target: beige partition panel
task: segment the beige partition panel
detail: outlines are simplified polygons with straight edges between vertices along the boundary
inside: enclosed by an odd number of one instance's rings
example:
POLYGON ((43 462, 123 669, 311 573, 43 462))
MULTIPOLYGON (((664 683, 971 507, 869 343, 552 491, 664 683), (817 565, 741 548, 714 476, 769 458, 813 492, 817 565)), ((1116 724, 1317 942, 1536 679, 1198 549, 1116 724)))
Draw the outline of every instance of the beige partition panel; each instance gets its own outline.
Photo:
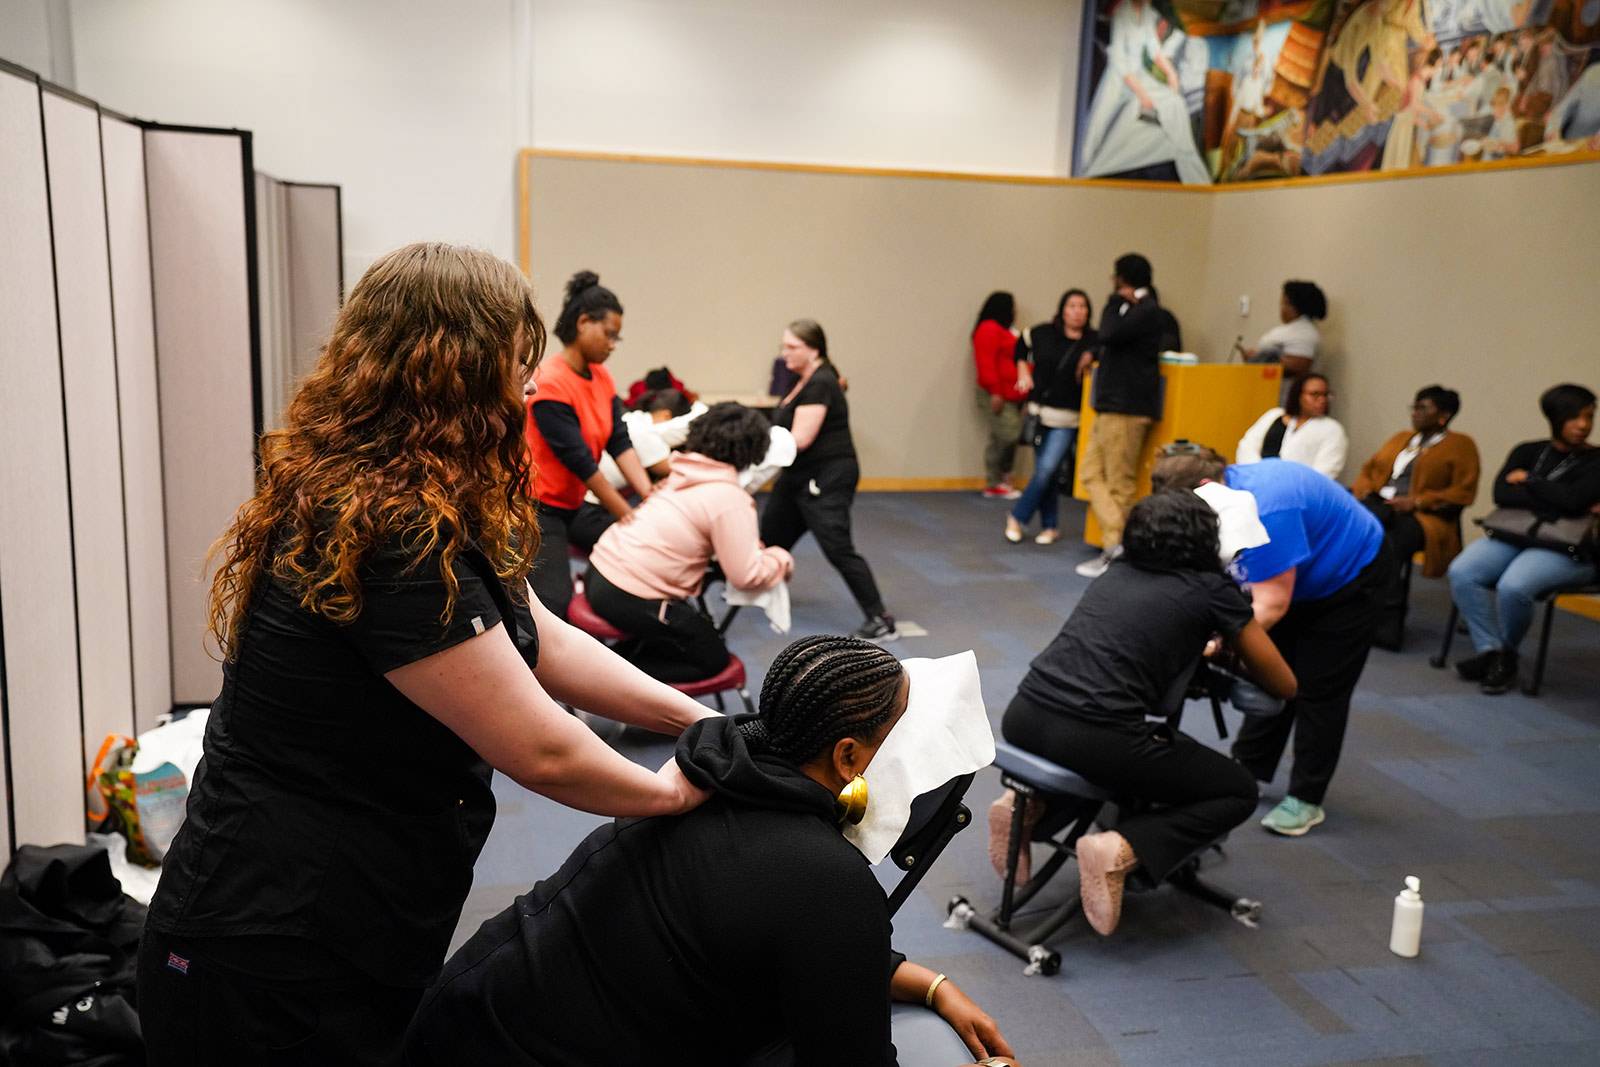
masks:
POLYGON ((285 183, 259 172, 254 175, 259 339, 261 390, 261 426, 267 430, 279 428, 281 411, 287 404, 293 371, 292 306, 285 183))
POLYGON ((343 302, 341 188, 336 185, 287 182, 285 186, 291 296, 291 358, 289 366, 289 392, 317 361, 343 302))
POLYGON ((256 427, 254 334, 250 229, 253 192, 247 132, 148 128, 145 141, 166 506, 174 702, 181 704, 209 704, 219 691, 220 667, 205 641, 210 570, 204 563, 209 549, 253 490, 256 427))
POLYGON ((101 131, 117 363, 116 381, 121 417, 121 453, 126 527, 134 704, 137 729, 147 730, 172 706, 172 674, 158 395, 142 129, 102 114, 101 131))
POLYGON ((98 107, 48 90, 43 97, 66 424, 76 586, 85 761, 90 763, 107 734, 128 735, 134 728, 127 557, 123 504, 120 421, 98 107))
POLYGON ((0 69, 0 254, 0 508, 0 647, 7 799, 5 846, 81 840, 84 830, 84 770, 66 440, 40 93, 34 81, 0 69))
POLYGON ((567 277, 580 268, 596 269, 625 307, 624 342, 608 364, 621 387, 664 363, 696 391, 737 394, 764 391, 785 323, 802 316, 818 319, 827 331, 831 355, 848 382, 853 428, 864 476, 878 480, 979 477, 986 428, 974 398, 970 332, 987 293, 1004 288, 1016 293, 1024 325, 1050 318, 1064 288, 1083 287, 1099 310, 1116 256, 1138 250, 1151 259, 1162 298, 1187 326, 1202 306, 1208 205, 1201 194, 1122 188, 1086 183, 1006 181, 542 156, 527 156, 530 269, 542 309, 553 321, 567 277))

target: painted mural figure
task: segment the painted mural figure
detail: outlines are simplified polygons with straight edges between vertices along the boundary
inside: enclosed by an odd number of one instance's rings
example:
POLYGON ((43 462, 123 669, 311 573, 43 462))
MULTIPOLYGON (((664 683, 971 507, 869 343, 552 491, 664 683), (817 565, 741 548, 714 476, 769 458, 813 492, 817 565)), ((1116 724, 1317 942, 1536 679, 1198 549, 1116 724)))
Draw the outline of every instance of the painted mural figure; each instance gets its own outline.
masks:
POLYGON ((1312 109, 1311 120, 1339 122, 1349 110, 1340 105, 1338 86, 1361 111, 1369 124, 1381 120, 1377 96, 1385 83, 1402 92, 1408 84, 1407 41, 1416 40, 1431 48, 1434 40, 1422 20, 1421 0, 1367 0, 1351 14, 1327 50, 1323 89, 1312 109))
POLYGON ((1437 71, 1441 60, 1441 51, 1435 46, 1411 76, 1388 133, 1381 162, 1381 170, 1407 169, 1417 165, 1416 134, 1419 127, 1425 130, 1444 123, 1444 116, 1427 102, 1427 85, 1437 71))
POLYGON ((1174 164, 1183 183, 1208 185, 1211 176, 1196 146, 1189 112, 1174 59, 1188 38, 1178 26, 1169 24, 1163 40, 1162 28, 1167 22, 1148 0, 1119 0, 1112 14, 1106 69, 1097 88, 1082 143, 1080 173, 1088 177, 1114 174, 1168 161, 1174 164))
POLYGON ((1174 169, 1184 182, 1225 182, 1491 162, 1511 158, 1600 150, 1600 0, 1096 0, 1097 17, 1083 57, 1096 90, 1080 101, 1077 175, 1170 177, 1174 169))

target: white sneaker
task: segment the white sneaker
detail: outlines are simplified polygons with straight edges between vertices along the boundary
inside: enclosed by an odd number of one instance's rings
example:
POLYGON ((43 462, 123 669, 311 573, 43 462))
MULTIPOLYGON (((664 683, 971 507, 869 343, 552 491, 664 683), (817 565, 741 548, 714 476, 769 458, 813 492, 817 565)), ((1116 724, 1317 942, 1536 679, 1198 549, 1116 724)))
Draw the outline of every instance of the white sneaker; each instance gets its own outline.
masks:
POLYGON ((1093 579, 1103 574, 1108 568, 1113 558, 1110 553, 1102 552, 1100 555, 1077 565, 1074 569, 1079 576, 1093 579))

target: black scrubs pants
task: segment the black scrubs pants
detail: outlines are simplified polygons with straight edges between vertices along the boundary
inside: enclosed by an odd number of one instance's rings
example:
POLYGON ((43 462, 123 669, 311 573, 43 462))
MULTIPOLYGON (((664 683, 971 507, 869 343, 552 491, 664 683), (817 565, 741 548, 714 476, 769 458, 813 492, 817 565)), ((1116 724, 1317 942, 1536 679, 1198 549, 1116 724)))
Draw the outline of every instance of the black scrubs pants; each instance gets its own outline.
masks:
POLYGON ((826 559, 840 573, 865 616, 871 618, 884 613, 884 605, 870 568, 853 544, 850 512, 859 479, 859 466, 853 459, 830 463, 808 473, 797 472, 792 468, 781 473, 768 498, 760 520, 760 538, 765 545, 790 549, 808 530, 814 534, 826 559))
POLYGON ((1345 586, 1325 597, 1293 603, 1283 618, 1271 629, 1270 636, 1298 679, 1298 693, 1276 717, 1248 717, 1239 730, 1231 753, 1260 781, 1270 781, 1293 731, 1294 755, 1288 794, 1311 804, 1321 805, 1338 763, 1348 718, 1351 697, 1362 672, 1398 569, 1393 545, 1385 537, 1376 556, 1345 586))
POLYGON ((1122 729, 1090 723, 1037 705, 1018 693, 1007 708, 1001 724, 1004 740, 1075 772, 1120 797, 1150 802, 1150 807, 1122 817, 1114 828, 1125 837, 1147 875, 1157 883, 1165 879, 1190 856, 1216 841, 1250 816, 1257 804, 1257 789, 1250 773, 1233 760, 1159 721, 1122 729))
POLYGON ((141 940, 137 968, 139 1010, 149 1067, 304 1067, 311 1064, 338 1064, 353 1067, 395 1067, 401 1063, 403 1036, 424 990, 382 985, 338 956, 303 939, 275 936, 188 938, 146 929, 141 940))
POLYGON ((683 600, 645 599, 618 588, 591 564, 585 578, 586 595, 596 614, 631 637, 616 645, 616 652, 654 678, 668 683, 695 681, 711 677, 727 667, 731 654, 715 625, 693 605, 683 600))

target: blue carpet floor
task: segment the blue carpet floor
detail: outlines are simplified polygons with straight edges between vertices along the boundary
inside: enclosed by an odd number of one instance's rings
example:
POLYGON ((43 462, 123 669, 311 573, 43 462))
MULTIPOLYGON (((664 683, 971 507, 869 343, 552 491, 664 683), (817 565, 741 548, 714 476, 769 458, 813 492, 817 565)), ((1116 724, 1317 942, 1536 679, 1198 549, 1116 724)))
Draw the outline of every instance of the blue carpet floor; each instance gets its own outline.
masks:
MULTIPOLYGON (((1169 888, 1128 897, 1120 929, 1101 939, 1078 920, 1054 937, 1063 969, 1053 977, 1025 977, 1019 961, 974 934, 943 929, 947 899, 958 893, 992 907, 1000 888, 987 860, 984 809, 1000 790, 993 770, 981 773, 968 797, 977 824, 955 840, 896 918, 896 946, 917 960, 948 974, 996 1019, 1026 1067, 1137 1065, 1591 1065, 1600 1063, 1600 624, 1558 611, 1543 694, 1489 697, 1428 666, 1450 605, 1444 582, 1416 579, 1405 652, 1374 651, 1355 697, 1342 763, 1326 803, 1328 821, 1301 839, 1276 838, 1249 821, 1206 871, 1215 883, 1266 903, 1258 930, 1169 888), (1421 877, 1427 910, 1420 958, 1400 960, 1386 948, 1393 898, 1408 873, 1421 877)), ((1008 544, 1000 535, 1004 506, 967 492, 861 495, 855 511, 858 546, 873 566, 891 611, 929 631, 891 646, 901 658, 976 650, 987 704, 995 724, 1033 655, 1053 636, 1087 584, 1071 567, 1094 553, 1081 543, 1082 505, 1063 500, 1063 541, 1049 547, 1008 544)), ((501 814, 480 862, 456 943, 558 864, 597 821, 496 779, 501 814)), ((753 610, 734 621, 729 642, 750 668, 753 692, 773 654, 795 636, 850 630, 861 621, 842 583, 808 539, 796 550, 793 633, 779 638, 753 610)), ((667 740, 627 730, 615 744, 640 762, 657 767, 671 752, 667 740)), ((1070 867, 1029 908, 1042 911, 1076 891, 1070 867)), ((1209 712, 1195 704, 1184 726, 1197 737, 1219 746, 1209 712)), ((1263 811, 1283 795, 1287 773, 1266 789, 1263 811)))

